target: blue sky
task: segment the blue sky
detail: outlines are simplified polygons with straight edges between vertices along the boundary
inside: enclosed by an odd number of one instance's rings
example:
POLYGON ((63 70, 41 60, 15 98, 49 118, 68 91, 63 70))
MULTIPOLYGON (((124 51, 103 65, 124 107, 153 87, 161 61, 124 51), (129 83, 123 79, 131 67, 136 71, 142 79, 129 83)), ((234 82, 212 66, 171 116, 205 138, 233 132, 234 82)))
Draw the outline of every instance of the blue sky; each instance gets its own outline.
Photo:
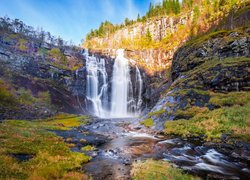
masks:
MULTIPOLYGON (((136 18, 138 13, 144 15, 148 8, 149 4, 151 0, 0 0, 0 16, 4 16, 7 15, 11 18, 17 18, 21 20, 28 25, 35 27, 43 27, 43 29, 50 32, 54 35, 59 36, 68 41, 72 39, 75 44, 80 44, 81 39, 85 37, 86 33, 93 29, 98 27, 102 21, 107 20, 111 21, 113 23, 121 23, 126 17, 131 18, 136 18)), ((161 0, 152 0, 152 2, 158 2, 161 0)))

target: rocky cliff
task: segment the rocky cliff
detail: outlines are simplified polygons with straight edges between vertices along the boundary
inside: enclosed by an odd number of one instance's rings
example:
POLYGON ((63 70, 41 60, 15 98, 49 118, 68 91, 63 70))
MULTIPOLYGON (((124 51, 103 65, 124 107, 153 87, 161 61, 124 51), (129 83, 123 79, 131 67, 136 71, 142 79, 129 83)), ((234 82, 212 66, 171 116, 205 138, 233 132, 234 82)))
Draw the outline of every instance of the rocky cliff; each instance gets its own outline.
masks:
POLYGON ((220 31, 203 36, 188 43, 177 51, 174 57, 172 71, 171 71, 173 83, 167 91, 163 92, 159 101, 148 116, 152 118, 156 121, 156 127, 162 128, 166 120, 188 119, 195 114, 185 115, 180 112, 182 110, 188 111, 194 107, 206 107, 211 110, 217 107, 211 100, 212 97, 217 96, 216 93, 226 93, 225 96, 232 96, 227 92, 236 92, 241 91, 246 93, 249 89, 250 80, 248 67, 250 66, 249 51, 250 44, 249 37, 249 28, 243 28, 231 31, 220 31))
MULTIPOLYGON (((21 35, 10 32, 6 32, 0 34, 0 96, 1 100, 0 107, 0 119, 34 119, 46 117, 58 112, 77 113, 84 113, 84 102, 85 96, 84 92, 85 82, 85 74, 80 72, 77 74, 75 70, 65 69, 63 66, 57 65, 51 56, 40 54, 40 50, 42 49, 48 52, 52 49, 58 47, 48 44, 45 46, 39 46, 35 39, 28 37, 20 37, 21 35), (20 49, 18 44, 21 38, 25 43, 25 49, 20 49)), ((64 52, 63 55, 68 58, 72 63, 84 64, 84 58, 81 54, 81 50, 75 50, 71 48, 67 48, 64 52)))

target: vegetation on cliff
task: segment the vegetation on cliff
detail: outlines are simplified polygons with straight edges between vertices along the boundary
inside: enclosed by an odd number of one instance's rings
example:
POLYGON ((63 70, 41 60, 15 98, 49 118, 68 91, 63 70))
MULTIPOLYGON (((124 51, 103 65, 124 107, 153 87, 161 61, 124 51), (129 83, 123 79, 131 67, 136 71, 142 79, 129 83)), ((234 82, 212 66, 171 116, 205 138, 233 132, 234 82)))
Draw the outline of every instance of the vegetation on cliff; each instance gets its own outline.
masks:
MULTIPOLYGON (((96 49, 97 48, 115 48, 119 47, 131 49, 159 48, 163 46, 167 50, 173 49, 173 47, 177 48, 181 44, 189 38, 208 31, 212 27, 218 25, 221 20, 229 15, 233 17, 238 15, 237 10, 248 6, 247 1, 231 0, 227 1, 223 0, 205 0, 199 1, 187 0, 180 4, 178 0, 165 0, 160 4, 152 5, 151 3, 149 9, 143 19, 146 21, 141 22, 140 18, 133 23, 127 23, 127 18, 122 25, 114 25, 110 22, 106 21, 100 25, 99 29, 91 31, 86 37, 86 41, 84 44, 85 47, 96 49), (191 16, 186 23, 180 23, 175 27, 175 31, 168 28, 162 30, 167 31, 165 37, 160 38, 155 41, 150 42, 150 44, 144 43, 143 42, 147 35, 149 29, 145 29, 147 31, 139 32, 138 37, 129 38, 128 35, 132 33, 133 27, 139 26, 142 23, 153 23, 158 20, 152 17, 162 17, 166 16, 174 19, 175 21, 186 15, 191 16), (124 38, 121 39, 120 43, 115 41, 117 40, 113 36, 119 29, 123 29, 128 28, 128 34, 123 34, 124 38), (97 36, 98 37, 106 39, 106 44, 103 41, 103 45, 101 38, 98 42, 97 36)), ((227 26, 233 26, 232 22, 228 22, 227 26)), ((150 29, 150 33, 152 36, 154 29, 150 29)))
POLYGON ((238 26, 237 24, 245 25, 249 24, 249 20, 245 18, 239 18, 243 13, 249 9, 249 4, 247 0, 242 1, 240 0, 209 0, 195 1, 190 0, 182 2, 178 11, 174 10, 179 5, 163 5, 167 2, 170 4, 177 1, 163 1, 162 4, 155 5, 151 5, 149 10, 143 18, 138 18, 138 21, 133 21, 133 23, 124 23, 121 25, 114 25, 109 22, 102 23, 99 29, 91 31, 87 36, 85 41, 82 46, 96 51, 103 51, 106 49, 113 49, 122 48, 131 51, 136 51, 145 52, 147 56, 146 60, 142 52, 139 56, 136 53, 129 56, 129 58, 134 59, 138 64, 140 66, 148 72, 160 72, 170 67, 173 56, 177 49, 183 45, 187 41, 193 39, 206 33, 216 31, 219 29, 232 29, 238 26), (159 55, 152 56, 152 50, 157 50, 159 55), (168 11, 166 8, 173 9, 168 11))
POLYGON ((34 30, 34 28, 25 24, 18 19, 11 19, 6 16, 4 17, 0 17, 0 38, 1 48, 24 56, 34 57, 34 59, 46 60, 48 64, 49 63, 57 67, 64 69, 70 69, 74 70, 82 66, 81 60, 76 56, 80 49, 72 44, 65 41, 62 38, 51 35, 50 32, 46 32, 42 29, 34 30))
MULTIPOLYGON (((98 37, 103 37, 108 36, 113 33, 119 29, 132 25, 138 22, 146 22, 147 19, 150 18, 157 16, 173 14, 179 14, 181 10, 181 5, 179 1, 180 0, 163 0, 162 3, 154 4, 150 3, 148 11, 147 11, 145 16, 140 17, 139 13, 138 16, 136 20, 130 20, 127 18, 125 18, 124 23, 123 23, 119 25, 115 25, 108 21, 102 22, 99 27, 98 29, 94 30, 92 28, 91 32, 86 35, 86 40, 90 40, 91 38, 98 37)), ((193 0, 187 0, 183 2, 182 7, 182 8, 191 7, 193 3, 193 0)))
POLYGON ((166 104, 169 116, 175 116, 173 121, 167 120, 165 124, 165 133, 172 134, 185 137, 201 137, 208 141, 221 141, 224 137, 228 140, 236 139, 240 141, 245 141, 249 142, 250 132, 250 114, 249 109, 250 95, 248 91, 249 71, 248 67, 250 62, 248 47, 250 42, 246 40, 249 36, 249 27, 243 27, 230 31, 219 31, 208 34, 187 42, 186 45, 178 50, 174 59, 172 70, 172 77, 175 81, 169 90, 170 94, 163 94, 163 98, 166 96, 171 96, 175 99, 175 103, 166 104), (233 45, 238 44, 237 47, 233 45))
POLYGON ((0 112, 4 114, 4 111, 13 110, 19 110, 23 108, 21 107, 31 107, 36 108, 47 109, 52 108, 53 110, 53 106, 51 103, 51 99, 50 95, 48 91, 42 91, 42 90, 37 92, 35 96, 30 89, 22 88, 24 87, 14 88, 17 87, 12 84, 1 78, 0 79, 0 112))

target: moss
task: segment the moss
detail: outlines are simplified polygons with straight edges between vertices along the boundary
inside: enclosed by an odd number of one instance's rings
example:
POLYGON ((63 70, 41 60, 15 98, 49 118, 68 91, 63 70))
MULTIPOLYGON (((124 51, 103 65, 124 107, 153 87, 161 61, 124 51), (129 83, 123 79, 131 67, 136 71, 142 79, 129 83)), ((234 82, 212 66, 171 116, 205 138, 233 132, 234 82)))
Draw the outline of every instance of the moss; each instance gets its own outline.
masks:
POLYGON ((11 93, 10 89, 6 83, 2 80, 0 78, 0 106, 5 107, 11 107, 16 106, 17 102, 18 103, 16 98, 13 93, 11 93))
POLYGON ((184 137, 205 135, 208 141, 212 140, 216 141, 220 140, 221 134, 227 134, 238 139, 246 141, 250 141, 250 102, 242 106, 237 105, 230 107, 224 107, 210 111, 209 112, 205 111, 197 112, 197 114, 189 120, 166 121, 165 126, 165 130, 166 134, 174 134, 179 135, 184 137))
POLYGON ((176 115, 176 116, 180 117, 184 117, 189 118, 193 117, 197 114, 200 113, 208 113, 209 111, 207 107, 203 107, 193 106, 184 110, 177 110, 176 115))
POLYGON ((217 38, 222 38, 230 34, 233 31, 223 30, 219 30, 221 31, 212 32, 205 35, 202 35, 198 36, 195 38, 189 41, 184 45, 186 46, 200 46, 201 44, 206 42, 207 40, 217 38))
POLYGON ((33 95, 31 91, 31 90, 23 88, 21 88, 17 91, 18 97, 18 101, 19 99, 20 103, 24 104, 29 105, 33 104, 36 100, 36 99, 33 95))
POLYGON ((40 124, 42 126, 47 129, 60 130, 68 130, 72 128, 73 127, 78 127, 78 126, 86 124, 88 121, 88 117, 86 116, 82 116, 67 114, 59 114, 46 120, 42 120, 34 121, 40 124))
POLYGON ((163 109, 160 109, 160 110, 152 112, 149 113, 148 116, 154 116, 158 117, 167 111, 163 109))
POLYGON ((146 119, 140 122, 140 124, 144 125, 146 127, 152 127, 154 124, 154 122, 152 118, 147 118, 149 119, 146 119))
POLYGON ((81 148, 82 151, 93 151, 97 149, 93 146, 89 145, 88 145, 81 148))
POLYGON ((61 64, 66 65, 66 61, 67 61, 66 57, 61 51, 59 48, 52 48, 49 52, 50 57, 56 60, 55 64, 59 65, 60 66, 61 64))
POLYGON ((79 171, 82 166, 82 163, 88 162, 90 158, 82 153, 74 152, 70 151, 69 146, 62 140, 64 139, 58 137, 54 134, 46 130, 44 125, 43 125, 42 121, 19 121, 9 120, 11 121, 6 121, 0 124, 0 145, 1 143, 0 152, 0 179, 60 179, 72 173, 78 176, 84 173, 79 171), (32 155, 32 158, 27 161, 21 162, 17 161, 11 154, 25 154, 32 155))
POLYGON ((37 53, 42 56, 47 56, 48 54, 48 50, 44 48, 39 48, 37 53))
POLYGON ((18 49, 22 51, 26 51, 28 49, 26 45, 27 41, 26 39, 20 38, 18 42, 18 49))
MULTIPOLYGON (((197 66, 193 69, 183 73, 183 74, 185 77, 186 78, 179 79, 169 90, 169 91, 178 86, 182 86, 185 85, 190 86, 195 88, 193 89, 199 89, 203 87, 205 86, 202 84, 200 84, 199 77, 200 75, 205 74, 206 74, 207 77, 206 78, 211 80, 211 81, 219 75, 219 72, 215 73, 214 74, 213 68, 220 67, 220 69, 230 67, 239 66, 243 66, 248 67, 249 61, 250 63, 250 58, 248 57, 229 57, 219 60, 221 59, 216 58, 209 60, 204 61, 204 63, 198 66, 197 66), (194 80, 196 84, 193 87, 194 80), (210 72, 209 74, 207 73, 210 72)), ((199 93, 201 93, 202 90, 201 89, 199 93)), ((202 91, 205 92, 207 91, 202 91)))
POLYGON ((142 161, 134 162, 132 165, 131 176, 132 174, 132 179, 137 180, 143 179, 148 180, 155 179, 159 180, 162 179, 178 179, 182 180, 201 179, 185 173, 181 170, 173 167, 170 163, 163 161, 149 160, 145 160, 147 161, 142 161))
POLYGON ((222 93, 214 93, 212 92, 210 93, 211 97, 209 103, 210 103, 216 106, 223 107, 221 106, 225 106, 242 105, 240 106, 247 104, 249 101, 250 103, 250 93, 248 92, 236 92, 222 93))

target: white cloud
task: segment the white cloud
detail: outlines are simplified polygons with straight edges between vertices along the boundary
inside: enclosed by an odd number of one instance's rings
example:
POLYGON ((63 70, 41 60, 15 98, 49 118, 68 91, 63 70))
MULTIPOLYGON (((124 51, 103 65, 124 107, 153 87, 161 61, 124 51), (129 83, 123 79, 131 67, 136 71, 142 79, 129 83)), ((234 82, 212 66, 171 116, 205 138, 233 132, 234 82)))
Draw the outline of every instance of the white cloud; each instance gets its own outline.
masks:
POLYGON ((135 6, 133 0, 126 0, 127 12, 127 17, 131 19, 136 17, 139 11, 135 6))

